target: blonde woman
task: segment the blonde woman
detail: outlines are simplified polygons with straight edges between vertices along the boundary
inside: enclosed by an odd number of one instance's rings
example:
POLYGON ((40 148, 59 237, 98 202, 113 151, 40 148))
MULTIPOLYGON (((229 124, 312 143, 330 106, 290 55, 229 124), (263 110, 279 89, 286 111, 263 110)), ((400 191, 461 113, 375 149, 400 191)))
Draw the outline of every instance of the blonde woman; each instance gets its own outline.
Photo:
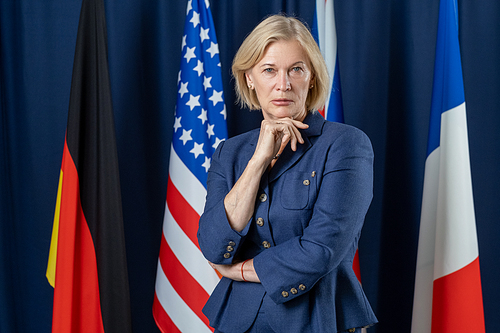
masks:
POLYGON ((250 108, 261 110, 264 118, 260 128, 232 138, 220 144, 213 156, 208 176, 206 207, 200 220, 198 234, 199 244, 206 258, 223 276, 203 310, 217 332, 229 333, 248 332, 284 332, 288 333, 355 332, 377 321, 352 268, 352 262, 366 213, 372 198, 373 153, 370 141, 364 133, 351 126, 326 121, 315 111, 324 105, 329 88, 327 69, 319 49, 308 29, 296 18, 275 15, 261 22, 244 41, 235 57, 232 68, 240 103, 250 108))

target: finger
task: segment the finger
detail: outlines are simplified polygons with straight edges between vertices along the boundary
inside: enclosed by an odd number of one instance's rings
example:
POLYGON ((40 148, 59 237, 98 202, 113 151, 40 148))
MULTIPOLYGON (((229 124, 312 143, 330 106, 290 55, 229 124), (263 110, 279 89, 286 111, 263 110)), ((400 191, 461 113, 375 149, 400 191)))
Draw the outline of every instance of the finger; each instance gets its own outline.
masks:
POLYGON ((309 127, 309 125, 297 120, 291 120, 294 125, 295 126, 302 129, 305 129, 309 127))
MULTIPOLYGON (((293 126, 292 125, 292 129, 297 139, 301 144, 305 142, 304 141, 301 133, 297 127, 293 126)), ((306 125, 305 123, 304 125, 306 125)))
POLYGON ((288 134, 288 138, 290 142, 290 144, 292 151, 296 151, 297 143, 297 136, 293 129, 295 127, 291 126, 290 128, 287 128, 287 131, 291 134, 288 134))

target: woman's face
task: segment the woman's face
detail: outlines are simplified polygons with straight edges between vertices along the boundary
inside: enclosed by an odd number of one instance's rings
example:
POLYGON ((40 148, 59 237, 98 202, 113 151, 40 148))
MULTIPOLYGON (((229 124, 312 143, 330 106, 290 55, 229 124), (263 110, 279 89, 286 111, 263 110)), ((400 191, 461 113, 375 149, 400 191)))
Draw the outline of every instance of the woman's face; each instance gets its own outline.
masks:
POLYGON ((301 121, 307 116, 306 100, 308 93, 313 81, 313 77, 310 62, 305 52, 298 42, 294 40, 291 41, 279 40, 268 45, 262 59, 246 73, 246 77, 248 85, 254 88, 258 99, 262 109, 263 115, 266 120, 274 120, 287 117, 301 121))

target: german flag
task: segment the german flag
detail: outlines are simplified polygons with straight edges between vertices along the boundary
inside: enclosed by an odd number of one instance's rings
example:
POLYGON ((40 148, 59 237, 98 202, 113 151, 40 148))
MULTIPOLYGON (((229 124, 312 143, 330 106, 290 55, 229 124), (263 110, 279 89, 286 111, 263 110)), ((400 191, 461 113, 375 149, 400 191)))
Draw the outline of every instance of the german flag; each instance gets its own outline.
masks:
POLYGON ((107 57, 107 38, 104 5, 102 0, 83 0, 77 36, 66 133, 60 176, 58 193, 47 275, 49 282, 54 288, 53 319, 52 332, 70 333, 89 332, 96 333, 131 332, 130 300, 124 236, 118 162, 107 57))

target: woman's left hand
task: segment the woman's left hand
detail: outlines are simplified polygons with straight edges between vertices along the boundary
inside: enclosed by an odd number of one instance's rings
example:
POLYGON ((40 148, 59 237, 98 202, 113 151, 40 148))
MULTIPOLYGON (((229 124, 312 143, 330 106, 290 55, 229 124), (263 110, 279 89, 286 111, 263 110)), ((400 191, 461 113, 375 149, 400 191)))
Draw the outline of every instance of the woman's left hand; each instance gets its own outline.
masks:
POLYGON ((237 281, 253 282, 260 283, 260 280, 257 275, 254 269, 253 263, 253 259, 229 265, 224 265, 216 264, 208 262, 212 268, 216 270, 223 276, 232 280, 237 281))

